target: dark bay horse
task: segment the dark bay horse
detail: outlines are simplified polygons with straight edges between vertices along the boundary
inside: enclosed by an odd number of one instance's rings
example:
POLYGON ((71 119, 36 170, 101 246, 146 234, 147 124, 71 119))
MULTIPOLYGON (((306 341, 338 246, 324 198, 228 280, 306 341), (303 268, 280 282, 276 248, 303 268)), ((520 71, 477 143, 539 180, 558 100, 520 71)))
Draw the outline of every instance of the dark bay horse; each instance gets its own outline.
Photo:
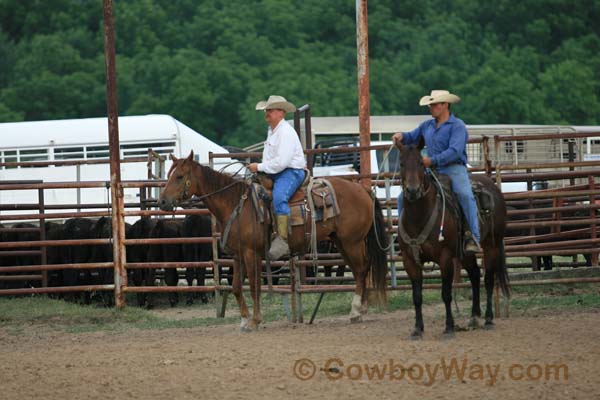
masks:
MULTIPOLYGON (((193 195, 202 196, 205 204, 224 228, 230 218, 234 218, 226 245, 234 254, 233 291, 240 309, 242 331, 254 330, 262 320, 260 305, 261 261, 265 255, 265 226, 261 224, 250 199, 245 201, 241 198, 249 195, 250 185, 245 182, 215 171, 194 161, 192 152, 187 158, 178 159, 172 156, 173 164, 168 175, 168 181, 159 200, 161 210, 169 211, 193 195), (253 314, 251 320, 242 292, 244 273, 249 279, 250 290, 253 302, 253 314)), ((367 310, 367 277, 370 277, 378 301, 384 302, 387 270, 386 253, 378 247, 377 238, 385 248, 386 238, 382 213, 378 202, 373 200, 369 192, 360 185, 340 178, 329 178, 335 190, 340 211, 339 215, 324 222, 317 223, 317 240, 332 239, 354 274, 356 285, 350 316, 352 321, 357 321, 367 310)), ((293 228, 290 238, 291 252, 304 252, 304 232, 301 226, 293 228)))
MULTIPOLYGON (((463 254, 460 224, 460 206, 448 190, 443 197, 432 177, 426 173, 420 152, 423 147, 423 141, 418 145, 399 146, 400 152, 402 182, 404 199, 403 210, 399 223, 399 242, 402 252, 405 269, 411 280, 416 317, 415 328, 410 337, 421 338, 424 330, 422 315, 422 261, 433 261, 439 265, 442 277, 442 298, 445 304, 446 318, 445 336, 452 336, 454 332, 454 322, 451 309, 453 275, 455 263, 461 263, 468 273, 472 288, 472 314, 470 324, 473 328, 477 326, 477 317, 481 317, 480 300, 480 271, 474 254, 463 254), (442 236, 440 232, 442 215, 444 215, 442 236)), ((484 256, 485 268, 485 284, 487 296, 485 319, 485 328, 493 327, 492 293, 496 277, 504 294, 508 297, 509 291, 504 246, 504 235, 506 223, 506 209, 504 200, 501 192, 488 177, 481 175, 471 175, 470 179, 487 195, 489 210, 480 213, 481 244, 484 256)))

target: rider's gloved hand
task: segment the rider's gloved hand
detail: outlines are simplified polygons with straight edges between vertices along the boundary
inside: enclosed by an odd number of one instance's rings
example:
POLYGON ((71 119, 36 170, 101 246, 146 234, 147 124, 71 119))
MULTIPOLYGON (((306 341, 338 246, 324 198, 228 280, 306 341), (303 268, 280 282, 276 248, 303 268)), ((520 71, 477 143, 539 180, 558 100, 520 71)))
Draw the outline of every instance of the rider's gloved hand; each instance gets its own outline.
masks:
POLYGON ((428 156, 427 148, 424 148, 421 150, 421 154, 423 162, 425 168, 430 169, 432 168, 432 162, 430 158, 428 156))
POLYGON ((427 156, 424 156, 423 159, 423 163, 426 168, 430 168, 432 164, 432 163, 431 159, 427 156))

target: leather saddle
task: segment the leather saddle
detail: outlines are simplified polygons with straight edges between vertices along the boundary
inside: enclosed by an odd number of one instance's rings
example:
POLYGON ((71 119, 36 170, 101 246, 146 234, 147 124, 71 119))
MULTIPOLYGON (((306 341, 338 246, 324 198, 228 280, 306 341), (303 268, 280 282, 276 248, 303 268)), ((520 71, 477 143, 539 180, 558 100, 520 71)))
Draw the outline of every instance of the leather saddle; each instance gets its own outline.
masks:
MULTIPOLYGON (((288 203, 291 211, 290 226, 310 225, 313 212, 315 215, 315 221, 325 221, 336 216, 340 213, 334 189, 329 181, 325 179, 311 177, 307 170, 305 179, 298 189, 290 199, 288 203), (312 195, 308 199, 308 193, 312 195)), ((270 204, 272 197, 272 193, 273 181, 265 174, 259 174, 256 175, 255 189, 251 192, 256 193, 257 201, 254 203, 258 206, 261 201, 269 203, 269 209, 272 216, 273 214, 270 204)))
MULTIPOLYGON (((477 207, 480 232, 481 236, 483 237, 490 224, 493 217, 495 206, 493 194, 486 188, 482 185, 481 181, 470 179, 471 188, 476 202, 477 207)), ((460 225, 459 223, 461 243, 464 239, 463 234, 468 228, 468 224, 464 213, 454 193, 451 189, 451 178, 443 174, 439 174, 438 177, 443 188, 447 201, 450 200, 448 205, 455 215, 459 217, 460 225)), ((462 250, 462 242, 460 247, 462 250)))

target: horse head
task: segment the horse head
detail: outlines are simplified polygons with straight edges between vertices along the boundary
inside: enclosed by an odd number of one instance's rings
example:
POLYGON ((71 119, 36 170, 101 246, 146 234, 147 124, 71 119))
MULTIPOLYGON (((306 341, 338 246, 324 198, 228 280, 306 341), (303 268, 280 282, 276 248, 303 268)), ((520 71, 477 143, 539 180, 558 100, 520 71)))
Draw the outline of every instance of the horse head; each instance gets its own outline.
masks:
POLYGON ((194 162, 193 158, 194 154, 192 150, 187 158, 177 159, 172 153, 170 157, 173 163, 167 176, 168 180, 166 185, 160 196, 158 203, 161 210, 166 211, 171 211, 182 202, 190 198, 193 194, 192 187, 195 181, 193 178, 193 168, 194 162))
POLYGON ((427 182, 425 176, 425 168, 421 154, 421 151, 424 146, 424 141, 422 137, 417 145, 406 145, 398 144, 400 155, 401 171, 403 194, 406 201, 413 202, 422 198, 426 191, 427 182))

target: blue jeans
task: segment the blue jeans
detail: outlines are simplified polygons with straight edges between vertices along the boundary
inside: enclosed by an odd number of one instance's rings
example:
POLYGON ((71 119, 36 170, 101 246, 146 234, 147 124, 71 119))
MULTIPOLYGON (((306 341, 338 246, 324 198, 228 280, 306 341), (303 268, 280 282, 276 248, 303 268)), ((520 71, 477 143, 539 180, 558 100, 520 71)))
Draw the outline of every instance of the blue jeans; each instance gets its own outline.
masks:
MULTIPOLYGON (((468 224, 475 240, 480 244, 480 236, 479 225, 476 202, 472 191, 466 167, 459 164, 452 164, 447 166, 438 168, 437 173, 448 175, 451 179, 452 183, 452 190, 455 194, 464 213, 468 224)), ((401 215, 403 204, 403 194, 401 193, 398 197, 398 215, 401 215)))
POLYGON ((273 180, 274 185, 272 193, 273 200, 273 204, 275 215, 290 215, 290 209, 288 203, 289 200, 301 184, 305 178, 305 171, 302 169, 296 169, 288 168, 278 173, 269 175, 273 180))

